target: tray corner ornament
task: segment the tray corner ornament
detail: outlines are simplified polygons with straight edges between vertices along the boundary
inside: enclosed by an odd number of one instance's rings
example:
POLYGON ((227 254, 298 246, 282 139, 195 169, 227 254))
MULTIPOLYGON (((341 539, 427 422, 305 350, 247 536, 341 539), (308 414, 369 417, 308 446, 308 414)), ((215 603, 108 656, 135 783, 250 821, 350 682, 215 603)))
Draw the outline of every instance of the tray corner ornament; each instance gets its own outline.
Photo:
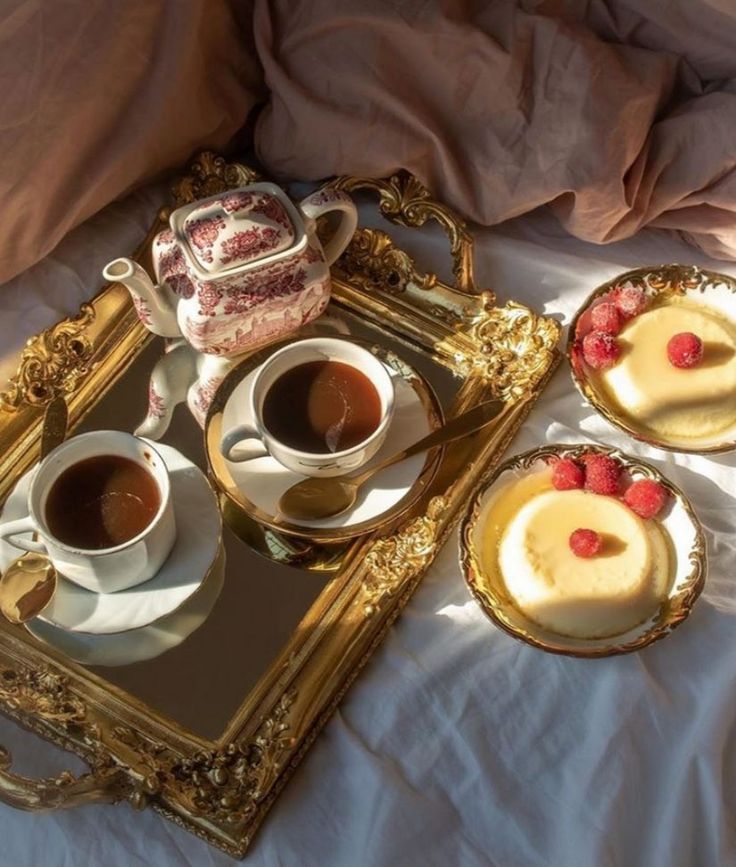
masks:
POLYGON ((63 320, 45 331, 29 339, 24 349, 16 372, 0 395, 0 410, 14 412, 24 403, 34 406, 43 406, 59 395, 65 396, 73 392, 81 377, 88 372, 92 351, 90 342, 85 333, 95 315, 92 305, 86 302, 75 317, 63 320))
MULTIPOLYGON (((451 414, 492 396, 503 398, 506 407, 482 435, 446 447, 439 466, 417 503, 386 526, 348 545, 344 559, 282 651, 241 704, 219 738, 204 739, 101 677, 31 641, 23 630, 0 623, 0 710, 42 737, 76 753, 90 764, 90 773, 33 781, 11 772, 9 754, 0 748, 0 800, 27 810, 44 810, 126 800, 138 807, 149 805, 171 820, 235 856, 243 857, 257 828, 292 771, 409 598, 452 529, 482 477, 493 468, 559 360, 560 324, 514 301, 498 306, 494 291, 477 289, 473 268, 473 237, 466 223, 407 172, 386 179, 338 178, 329 184, 344 191, 378 194, 380 212, 391 222, 414 228, 434 220, 447 234, 453 261, 453 285, 425 271, 381 229, 361 228, 333 270, 332 306, 425 356, 453 381, 451 414)), ((152 338, 139 322, 127 291, 113 282, 72 317, 29 340, 16 374, 0 397, 4 452, 0 493, 3 498, 36 457, 40 430, 40 408, 59 393, 69 399, 71 427, 116 384, 152 338)), ((172 186, 176 206, 261 179, 257 170, 204 151, 172 186)), ((169 213, 163 207, 137 256, 147 264, 148 248, 169 213)))
POLYGON ((515 399, 535 391, 555 362, 561 331, 560 324, 554 319, 538 315, 526 306, 510 300, 502 307, 497 306, 492 298, 484 294, 476 310, 468 312, 466 335, 472 343, 473 351, 459 354, 456 361, 458 371, 464 375, 479 375, 488 381, 496 395, 506 400, 515 399))
POLYGON ((159 790, 155 776, 135 774, 131 767, 122 767, 101 749, 99 726, 90 720, 87 705, 70 687, 67 678, 44 666, 32 667, 18 663, 14 668, 0 668, 0 699, 5 714, 60 746, 69 746, 65 734, 76 733, 88 747, 76 749, 90 765, 92 770, 78 777, 65 770, 53 778, 31 779, 11 771, 12 755, 0 746, 0 800, 14 807, 29 811, 45 811, 70 808, 93 803, 115 803, 126 800, 139 810, 146 806, 149 796, 159 790))

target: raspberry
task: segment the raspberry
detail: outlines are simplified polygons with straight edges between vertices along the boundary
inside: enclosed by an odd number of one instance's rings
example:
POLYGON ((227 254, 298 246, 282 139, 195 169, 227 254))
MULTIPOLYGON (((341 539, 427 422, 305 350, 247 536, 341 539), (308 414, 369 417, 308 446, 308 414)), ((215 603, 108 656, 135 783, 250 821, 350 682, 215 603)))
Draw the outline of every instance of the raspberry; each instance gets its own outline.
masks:
POLYGON ((615 305, 621 315, 626 319, 632 318, 638 315, 644 311, 648 305, 648 299, 643 290, 631 284, 625 284, 615 288, 611 294, 615 305))
POLYGON ((578 528, 569 536, 569 546, 575 555, 582 558, 589 558, 598 554, 602 546, 602 540, 599 534, 592 529, 578 528))
POLYGON ((615 458, 602 454, 593 454, 586 457, 585 489, 597 494, 608 495, 616 495, 618 492, 622 468, 620 464, 615 458))
POLYGON ((653 518, 662 510, 667 498, 667 491, 658 483, 649 479, 641 479, 632 483, 625 491, 623 499, 627 506, 638 515, 643 518, 653 518))
POLYGON ((616 339, 613 335, 600 331, 592 331, 584 337, 582 345, 584 361, 591 367, 595 369, 603 369, 612 366, 617 360, 620 354, 620 347, 616 339))
POLYGON ((613 335, 618 334, 622 326, 622 317, 614 303, 610 301, 606 301, 597 305, 591 309, 591 321, 593 329, 602 332, 613 335))
POLYGON ((667 352, 668 358, 672 365, 676 367, 685 369, 694 367, 698 365, 702 359, 703 355, 703 344, 700 338, 692 332, 683 332, 675 335, 670 339, 667 345, 667 352))
POLYGON ((585 477, 584 469, 572 459, 565 458, 556 462, 553 468, 552 475, 552 482, 555 489, 560 490, 570 490, 583 488, 585 477))

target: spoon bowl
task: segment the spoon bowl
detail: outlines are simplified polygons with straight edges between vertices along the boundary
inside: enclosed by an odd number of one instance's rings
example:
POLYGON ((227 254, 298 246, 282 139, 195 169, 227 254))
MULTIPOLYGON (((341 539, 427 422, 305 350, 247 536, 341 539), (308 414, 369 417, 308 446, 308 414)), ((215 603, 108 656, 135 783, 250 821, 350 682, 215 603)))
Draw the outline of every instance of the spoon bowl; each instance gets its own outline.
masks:
POLYGON ((46 555, 32 552, 28 552, 13 561, 5 571, 0 582, 0 610, 7 620, 16 624, 23 623, 37 616, 50 602, 56 590, 57 580, 56 569, 46 555))
MULTIPOLYGON (((19 624, 36 617, 49 603, 54 595, 57 585, 57 571, 46 554, 28 551, 11 562, 0 579, 0 612, 12 623, 19 624)), ((68 420, 68 408, 64 396, 56 396, 47 405, 44 415, 41 434, 40 460, 42 460, 65 439, 68 420)))

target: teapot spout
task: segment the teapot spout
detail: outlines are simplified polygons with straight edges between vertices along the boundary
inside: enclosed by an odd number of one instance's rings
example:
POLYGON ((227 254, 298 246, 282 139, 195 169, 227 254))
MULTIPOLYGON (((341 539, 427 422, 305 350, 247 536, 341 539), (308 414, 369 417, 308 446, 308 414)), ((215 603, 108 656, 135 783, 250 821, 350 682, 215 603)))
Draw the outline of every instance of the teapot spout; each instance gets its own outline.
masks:
POLYGON ((127 288, 131 295, 141 322, 152 332, 163 337, 181 337, 181 330, 177 322, 176 309, 176 296, 165 286, 156 286, 142 267, 128 258, 118 258, 109 263, 103 270, 103 277, 110 282, 119 282, 127 288))

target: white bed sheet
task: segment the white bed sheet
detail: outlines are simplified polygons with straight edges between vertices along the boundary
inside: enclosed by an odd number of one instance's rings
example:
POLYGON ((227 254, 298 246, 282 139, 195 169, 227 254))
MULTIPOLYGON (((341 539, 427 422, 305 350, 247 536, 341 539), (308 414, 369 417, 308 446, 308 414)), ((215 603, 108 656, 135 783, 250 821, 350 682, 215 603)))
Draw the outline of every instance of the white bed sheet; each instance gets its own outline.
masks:
MULTIPOLYGON (((512 453, 546 442, 602 441, 651 460, 687 491, 707 530, 711 566, 705 591, 689 619, 668 639, 632 656, 591 661, 560 658, 526 647, 491 626, 468 595, 458 568, 456 539, 447 544, 410 603, 295 774, 260 831, 245 863, 256 865, 492 865, 499 867, 686 867, 736 864, 736 481, 733 456, 705 458, 670 455, 630 441, 583 405, 563 364, 512 445, 512 453)), ((734 266, 709 260, 672 235, 649 230, 626 242, 600 248, 571 238, 546 214, 537 214, 478 234, 478 275, 501 296, 517 298, 566 321, 591 288, 628 267, 665 262, 691 262, 735 274, 734 266)), ((157 865, 226 865, 233 860, 154 814, 120 805, 45 815, 24 814, 0 805, 0 865, 59 867, 157 865)), ((96 275, 106 260, 132 246, 153 214, 162 189, 153 188, 114 206, 77 231, 51 257, 1 290, 0 347, 6 376, 20 339, 71 311, 100 284, 96 275)), ((14 751, 16 770, 36 776, 82 765, 0 718, 0 742, 14 751)), ((444 237, 430 230, 419 245, 426 263, 446 264, 444 237)))

